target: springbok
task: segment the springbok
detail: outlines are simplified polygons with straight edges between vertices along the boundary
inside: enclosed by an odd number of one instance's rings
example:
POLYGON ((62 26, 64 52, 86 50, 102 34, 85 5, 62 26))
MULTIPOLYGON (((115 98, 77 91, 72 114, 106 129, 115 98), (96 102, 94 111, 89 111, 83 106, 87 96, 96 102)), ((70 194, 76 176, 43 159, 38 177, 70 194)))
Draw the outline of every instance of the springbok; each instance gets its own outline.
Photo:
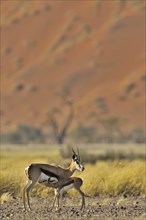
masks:
POLYGON ((73 149, 72 148, 73 153, 72 160, 68 168, 66 169, 59 166, 52 165, 48 164, 32 164, 26 168, 25 167, 25 172, 28 179, 28 182, 24 188, 23 193, 23 200, 24 208, 26 211, 26 207, 25 194, 27 197, 27 201, 29 209, 31 210, 30 204, 29 193, 35 185, 37 183, 42 184, 48 187, 54 188, 55 194, 54 200, 52 209, 53 208, 57 200, 57 208, 59 208, 59 201, 60 193, 69 189, 73 187, 81 194, 82 198, 82 202, 81 209, 85 208, 85 200, 84 196, 86 196, 81 190, 80 188, 83 183, 83 179, 76 177, 71 177, 71 176, 75 171, 76 170, 83 171, 85 167, 81 164, 80 160, 79 151, 77 155, 73 149))

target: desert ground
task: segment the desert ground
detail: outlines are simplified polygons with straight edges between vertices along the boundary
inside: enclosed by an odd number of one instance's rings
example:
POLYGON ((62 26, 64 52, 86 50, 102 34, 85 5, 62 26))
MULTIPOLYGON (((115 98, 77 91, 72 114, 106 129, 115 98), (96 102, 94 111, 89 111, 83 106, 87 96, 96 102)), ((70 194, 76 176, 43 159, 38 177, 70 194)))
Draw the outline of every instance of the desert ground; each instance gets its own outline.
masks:
POLYGON ((81 201, 79 197, 77 198, 69 198, 67 197, 62 199, 62 207, 58 211, 54 210, 50 211, 52 202, 52 199, 48 198, 49 199, 35 198, 31 199, 32 205, 32 211, 24 211, 22 204, 22 199, 18 198, 14 198, 8 203, 4 203, 1 207, 0 218, 4 220, 6 219, 17 220, 21 219, 30 220, 44 220, 51 219, 49 220, 62 219, 79 219, 77 220, 84 219, 96 220, 101 219, 138 219, 138 220, 146 218, 146 201, 144 197, 130 197, 124 198, 120 197, 106 198, 94 197, 90 198, 86 198, 86 206, 85 210, 81 211, 79 205, 81 201))

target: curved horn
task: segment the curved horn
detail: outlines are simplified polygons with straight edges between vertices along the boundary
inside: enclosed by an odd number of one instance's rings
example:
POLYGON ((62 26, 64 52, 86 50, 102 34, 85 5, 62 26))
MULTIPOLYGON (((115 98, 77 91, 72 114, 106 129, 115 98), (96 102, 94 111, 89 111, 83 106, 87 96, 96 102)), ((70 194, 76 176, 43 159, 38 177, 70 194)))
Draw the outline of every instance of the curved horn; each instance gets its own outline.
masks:
POLYGON ((77 150, 79 161, 80 159, 79 148, 77 146, 77 150))
POLYGON ((74 150, 73 149, 72 147, 73 154, 76 154, 74 150))

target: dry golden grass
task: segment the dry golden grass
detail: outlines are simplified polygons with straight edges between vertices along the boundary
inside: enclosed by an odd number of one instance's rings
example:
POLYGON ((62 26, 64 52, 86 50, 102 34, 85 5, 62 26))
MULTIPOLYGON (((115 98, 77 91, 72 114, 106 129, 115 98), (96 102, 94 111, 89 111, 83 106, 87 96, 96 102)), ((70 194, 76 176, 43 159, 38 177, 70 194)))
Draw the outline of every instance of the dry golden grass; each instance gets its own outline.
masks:
MULTIPOLYGON (((100 161, 93 164, 85 164, 85 172, 75 172, 74 176, 80 176, 84 181, 82 188, 85 193, 92 196, 99 195, 105 197, 110 195, 113 196, 121 195, 125 194, 130 195, 146 195, 146 162, 143 160, 135 160, 131 161, 126 160, 122 161, 100 161)), ((48 150, 42 148, 40 151, 36 147, 36 151, 32 148, 22 148, 18 147, 17 149, 8 151, 2 150, 1 155, 1 168, 0 183, 1 193, 4 198, 4 195, 21 196, 22 194, 22 190, 27 180, 23 169, 31 163, 53 163, 63 165, 70 161, 62 159, 59 153, 59 150, 48 149, 48 150)), ((32 196, 37 194, 42 197, 48 196, 48 194, 53 195, 51 190, 43 186, 37 185, 32 191, 32 196)), ((73 196, 78 194, 74 190, 70 190, 69 195, 73 196)))
POLYGON ((86 170, 82 174, 78 173, 78 175, 82 177, 84 180, 83 190, 88 194, 93 196, 94 195, 107 196, 111 195, 114 196, 126 194, 129 195, 146 195, 146 165, 145 161, 141 160, 136 160, 134 161, 120 161, 106 162, 102 161, 98 162, 94 165, 87 164, 86 166, 86 170))

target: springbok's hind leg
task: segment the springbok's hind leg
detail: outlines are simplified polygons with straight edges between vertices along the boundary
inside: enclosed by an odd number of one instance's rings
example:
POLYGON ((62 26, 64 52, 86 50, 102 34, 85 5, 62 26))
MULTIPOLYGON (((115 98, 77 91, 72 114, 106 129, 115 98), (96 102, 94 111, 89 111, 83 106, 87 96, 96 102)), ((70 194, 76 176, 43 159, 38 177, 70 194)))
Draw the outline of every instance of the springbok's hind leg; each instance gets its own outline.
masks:
POLYGON ((56 210, 58 210, 59 206, 59 202, 60 194, 59 189, 55 189, 55 191, 54 189, 55 195, 53 203, 51 210, 55 207, 53 206, 56 206, 56 210), (56 203, 57 201, 57 205, 56 203))
POLYGON ((23 196, 24 208, 26 211, 25 197, 25 191, 26 193, 27 201, 29 209, 31 210, 30 203, 29 193, 30 191, 36 183, 38 181, 36 180, 34 181, 28 182, 28 183, 25 187, 23 191, 23 196))
POLYGON ((26 185, 23 190, 23 204, 25 211, 26 209, 26 197, 25 199, 26 190, 29 186, 31 183, 31 181, 29 181, 26 185))

